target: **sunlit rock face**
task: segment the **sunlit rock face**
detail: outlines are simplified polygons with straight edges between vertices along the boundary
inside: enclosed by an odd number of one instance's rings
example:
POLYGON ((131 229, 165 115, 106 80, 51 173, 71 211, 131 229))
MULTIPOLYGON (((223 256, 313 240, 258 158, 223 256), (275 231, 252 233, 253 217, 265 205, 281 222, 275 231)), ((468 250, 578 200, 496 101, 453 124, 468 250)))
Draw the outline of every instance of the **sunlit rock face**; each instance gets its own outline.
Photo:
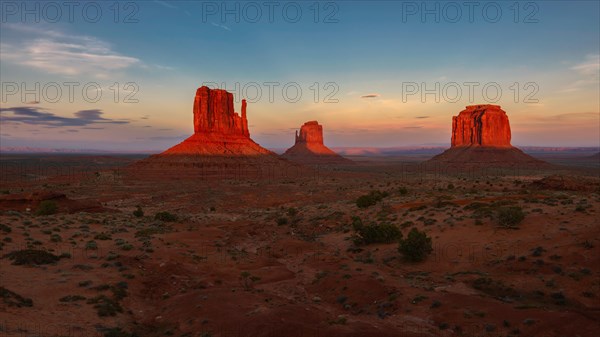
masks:
POLYGON ((452 134, 451 147, 470 146, 480 146, 506 148, 511 146, 511 131, 508 118, 505 111, 503 111, 499 105, 473 105, 468 107, 452 118, 452 134))
POLYGON ((204 86, 197 89, 193 106, 193 113, 194 135, 159 155, 216 155, 221 156, 275 154, 255 143, 250 137, 248 126, 246 101, 242 99, 241 116, 234 109, 234 99, 233 94, 221 89, 212 89, 204 86))
POLYGON ((511 130, 507 114, 497 105, 471 105, 452 118, 452 125, 451 148, 427 161, 426 163, 449 165, 453 167, 474 166, 519 167, 534 167, 549 166, 546 162, 536 159, 526 154, 519 149, 511 145, 511 130))

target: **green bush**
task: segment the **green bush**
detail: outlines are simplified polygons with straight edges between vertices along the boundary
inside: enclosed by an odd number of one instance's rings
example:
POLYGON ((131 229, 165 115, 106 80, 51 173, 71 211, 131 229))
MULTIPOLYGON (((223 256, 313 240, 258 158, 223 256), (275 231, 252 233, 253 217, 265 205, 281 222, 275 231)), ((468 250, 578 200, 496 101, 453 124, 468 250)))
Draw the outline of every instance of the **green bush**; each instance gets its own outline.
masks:
POLYGON ((372 191, 368 193, 370 194, 363 195, 359 197, 356 201, 356 205, 360 208, 366 208, 374 205, 381 200, 389 195, 388 194, 387 192, 376 191, 372 191))
POLYGON ((137 337, 138 335, 134 333, 130 333, 125 331, 120 328, 112 328, 110 329, 105 331, 104 333, 104 337, 137 337))
POLYGON ((103 317, 111 316, 115 316, 123 311, 123 310, 119 302, 108 297, 104 295, 99 295, 93 298, 92 298, 87 301, 88 304, 94 304, 94 307, 97 311, 98 316, 103 317))
POLYGON ((60 257, 43 250, 38 250, 29 249, 25 250, 14 251, 4 256, 8 258, 13 261, 12 264, 15 265, 36 265, 51 264, 56 262, 60 260, 60 257))
POLYGON ((500 226, 507 227, 515 227, 522 222, 525 217, 525 213, 523 211, 521 207, 500 207, 497 212, 497 219, 500 226))
POLYGON ((175 215, 171 213, 164 211, 163 212, 159 212, 155 214, 155 219, 158 220, 166 222, 173 222, 178 220, 178 217, 175 215))
POLYGON ((352 225, 356 233, 353 238, 354 243, 358 245, 364 244, 365 245, 376 243, 387 243, 396 242, 402 238, 402 234, 399 228, 392 224, 383 222, 378 224, 376 223, 365 225, 359 217, 353 217, 353 221, 352 225))
POLYGON ((5 288, 0 285, 0 298, 4 304, 13 307, 33 307, 33 301, 5 288))
POLYGON ((403 254, 404 258, 410 261, 416 262, 424 260, 433 250, 432 247, 432 242, 431 238, 427 236, 425 232, 422 232, 415 228, 412 228, 408 235, 406 239, 401 239, 398 248, 399 252, 403 254))
POLYGON ((40 203, 35 213, 37 215, 51 215, 56 213, 58 209, 58 206, 55 201, 49 200, 45 200, 41 202, 40 203))
POLYGON ((138 217, 143 217, 144 215, 144 213, 141 207, 142 206, 137 206, 136 210, 133 211, 133 214, 134 216, 140 218, 138 217))
POLYGON ((289 208, 288 208, 287 212, 288 216, 294 217, 295 216, 298 214, 298 210, 295 208, 291 207, 289 208))

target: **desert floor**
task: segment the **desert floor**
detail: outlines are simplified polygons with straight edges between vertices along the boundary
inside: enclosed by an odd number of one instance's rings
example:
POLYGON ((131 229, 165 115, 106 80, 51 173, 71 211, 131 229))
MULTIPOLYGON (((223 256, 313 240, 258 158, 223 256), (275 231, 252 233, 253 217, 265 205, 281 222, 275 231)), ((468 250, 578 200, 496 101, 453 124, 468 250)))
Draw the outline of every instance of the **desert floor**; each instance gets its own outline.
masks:
POLYGON ((304 175, 273 179, 263 177, 195 178, 168 174, 149 180, 124 169, 134 157, 68 157, 46 159, 14 157, 2 160, 37 165, 4 167, 0 199, 0 336, 178 336, 596 336, 600 328, 600 181, 597 168, 561 168, 556 170, 510 171, 467 174, 415 170, 402 164, 403 159, 360 160, 356 166, 335 169, 321 168, 304 175), (422 262, 408 262, 398 250, 398 243, 354 244, 353 216, 367 223, 392 223, 405 234, 414 226, 432 238, 433 252, 422 262), (38 201, 15 197, 43 191, 62 193, 56 215, 36 215, 38 201), (521 223, 508 229, 498 224, 495 211, 502 207, 520 207, 527 214, 521 223), (368 208, 357 208, 356 199, 372 191, 387 192, 388 196, 368 208), (45 251, 18 264, 15 255, 26 250, 45 251), (534 182, 555 174, 564 177, 564 185, 534 182), (57 163, 78 163, 73 167, 95 167, 68 173, 57 163), (170 212, 177 220, 155 218, 158 212, 170 212), (143 216, 132 214, 140 206, 143 216))

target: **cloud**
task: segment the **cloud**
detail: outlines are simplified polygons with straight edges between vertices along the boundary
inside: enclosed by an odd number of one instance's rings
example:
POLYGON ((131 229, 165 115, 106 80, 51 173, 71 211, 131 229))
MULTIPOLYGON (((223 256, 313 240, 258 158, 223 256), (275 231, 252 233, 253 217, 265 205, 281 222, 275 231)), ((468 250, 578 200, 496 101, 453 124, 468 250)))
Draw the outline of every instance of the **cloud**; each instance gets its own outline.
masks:
POLYGON ((178 7, 175 6, 170 3, 165 1, 155 0, 154 1, 154 2, 159 4, 167 8, 173 9, 177 9, 178 7))
POLYGON ((579 91, 584 89, 588 89, 591 87, 597 90, 597 87, 600 82, 600 55, 597 54, 593 55, 587 55, 584 61, 570 68, 572 70, 578 73, 581 77, 581 78, 570 83, 563 89, 559 92, 566 93, 579 91))
POLYGON ((141 64, 140 60, 134 57, 122 55, 113 50, 107 42, 94 37, 70 34, 50 29, 45 29, 17 24, 3 24, 4 27, 22 34, 34 36, 27 38, 22 38, 20 42, 12 43, 2 43, 0 50, 0 57, 5 61, 43 71, 47 73, 74 76, 84 74, 90 74, 99 78, 109 78, 111 73, 116 72, 137 64, 141 64))
POLYGON ((600 54, 594 55, 587 55, 585 61, 572 67, 571 69, 576 71, 585 76, 590 76, 593 78, 598 79, 600 75, 600 54))
POLYGON ((376 98, 381 96, 377 93, 372 93, 374 94, 369 94, 361 96, 361 98, 376 98))
POLYGON ((228 26, 215 23, 216 22, 211 22, 211 23, 213 26, 221 28, 228 31, 232 31, 231 30, 228 26))
POLYGON ((406 127, 403 128, 407 129, 419 129, 424 127, 422 126, 410 126, 406 127))
POLYGON ((431 117, 429 116, 418 116, 415 118, 420 119, 425 119, 431 117))
POLYGON ((129 124, 128 120, 118 120, 102 118, 103 111, 98 109, 81 110, 74 113, 74 117, 66 117, 58 116, 53 113, 44 111, 36 107, 11 107, 9 108, 0 108, 0 120, 4 123, 10 122, 31 125, 41 125, 51 127, 86 126, 92 124, 129 124))
POLYGON ((31 105, 35 104, 39 104, 41 102, 37 101, 28 101, 30 102, 26 102, 26 104, 33 104, 31 105))

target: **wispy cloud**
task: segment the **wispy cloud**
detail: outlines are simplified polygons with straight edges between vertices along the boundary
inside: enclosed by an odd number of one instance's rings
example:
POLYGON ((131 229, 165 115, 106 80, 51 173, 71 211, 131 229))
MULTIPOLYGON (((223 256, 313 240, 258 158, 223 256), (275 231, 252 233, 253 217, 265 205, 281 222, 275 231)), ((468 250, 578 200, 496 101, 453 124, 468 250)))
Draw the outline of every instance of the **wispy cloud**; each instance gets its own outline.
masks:
POLYGON ((371 93, 373 94, 367 94, 360 97, 362 98, 375 98, 380 97, 380 94, 376 93, 371 93))
POLYGON ((420 119, 426 119, 430 117, 431 116, 418 116, 415 118, 420 119))
POLYGON ((600 54, 594 54, 592 55, 587 55, 584 61, 570 68, 572 70, 578 73, 581 77, 581 78, 568 84, 561 92, 565 93, 569 93, 591 88, 597 91, 597 87, 600 82, 600 54))
POLYGON ((595 55, 587 55, 585 61, 574 66, 571 69, 576 71, 583 75, 592 77, 598 80, 600 76, 600 53, 595 55))
POLYGON ((213 22, 210 23, 213 25, 213 26, 221 28, 228 31, 232 31, 231 30, 228 26, 220 24, 213 22))
POLYGON ((173 9, 177 9, 178 7, 166 1, 156 0, 154 0, 154 2, 159 4, 167 8, 173 9))
POLYGON ((53 113, 44 111, 40 108, 34 107, 11 107, 9 108, 0 108, 0 121, 3 123, 18 123, 30 125, 41 125, 49 127, 61 127, 84 126, 92 124, 128 124, 129 120, 120 120, 110 119, 102 117, 103 111, 98 109, 82 110, 75 112, 73 117, 66 117, 58 116, 53 113))
POLYGON ((37 69, 48 73, 72 76, 87 74, 100 78, 107 78, 112 72, 119 71, 137 64, 141 64, 140 60, 134 57, 122 55, 113 50, 109 43, 94 37, 78 35, 73 35, 50 29, 45 29, 17 24, 3 24, 3 27, 30 36, 17 43, 2 43, 0 50, 0 57, 5 61, 37 69))

